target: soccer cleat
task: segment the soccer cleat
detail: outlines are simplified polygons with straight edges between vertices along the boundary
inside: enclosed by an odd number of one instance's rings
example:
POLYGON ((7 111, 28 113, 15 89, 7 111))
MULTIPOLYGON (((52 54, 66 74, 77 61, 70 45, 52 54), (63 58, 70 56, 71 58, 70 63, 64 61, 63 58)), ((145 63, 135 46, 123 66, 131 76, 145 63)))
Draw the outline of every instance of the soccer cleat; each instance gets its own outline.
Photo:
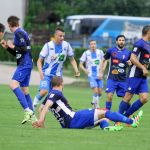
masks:
POLYGON ((121 131, 123 128, 123 126, 107 126, 109 127, 105 127, 104 130, 107 131, 121 131))
POLYGON ((24 116, 24 118, 22 122, 20 123, 24 124, 28 121, 30 121, 31 117, 33 114, 33 112, 31 111, 27 112, 29 111, 25 111, 24 116))
POLYGON ((137 128, 139 124, 139 122, 141 119, 143 115, 143 111, 142 110, 140 111, 139 112, 134 118, 131 119, 133 119, 133 123, 130 125, 134 128, 137 128))
POLYGON ((37 121, 37 119, 34 113, 30 118, 31 123, 33 123, 37 121))

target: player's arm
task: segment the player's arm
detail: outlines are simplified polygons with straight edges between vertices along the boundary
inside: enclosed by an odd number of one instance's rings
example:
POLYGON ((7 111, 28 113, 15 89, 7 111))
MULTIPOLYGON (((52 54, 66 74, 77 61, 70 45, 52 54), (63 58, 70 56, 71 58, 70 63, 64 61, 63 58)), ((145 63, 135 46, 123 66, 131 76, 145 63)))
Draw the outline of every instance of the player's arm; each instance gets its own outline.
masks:
POLYGON ((102 58, 99 71, 99 79, 102 79, 103 77, 103 75, 105 71, 107 64, 107 60, 104 58, 102 58))
POLYGON ((85 73, 87 76, 89 72, 88 71, 84 66, 84 62, 80 61, 79 66, 85 73))
POLYGON ((148 71, 145 66, 141 64, 137 58, 137 55, 133 53, 132 52, 130 59, 133 64, 137 67, 141 69, 142 69, 144 77, 145 76, 149 75, 148 74, 148 71))
POLYGON ((79 77, 80 75, 80 73, 78 69, 76 61, 73 56, 71 57, 69 57, 70 62, 73 67, 73 68, 75 72, 75 77, 79 77))
POLYGON ((44 127, 44 123, 46 115, 49 109, 53 104, 53 101, 49 100, 47 100, 46 103, 43 108, 40 114, 38 121, 33 123, 32 126, 36 128, 43 128, 44 127))
POLYGON ((40 75, 40 79, 43 80, 44 78, 43 71, 42 70, 43 58, 41 57, 39 57, 37 61, 37 67, 40 75))

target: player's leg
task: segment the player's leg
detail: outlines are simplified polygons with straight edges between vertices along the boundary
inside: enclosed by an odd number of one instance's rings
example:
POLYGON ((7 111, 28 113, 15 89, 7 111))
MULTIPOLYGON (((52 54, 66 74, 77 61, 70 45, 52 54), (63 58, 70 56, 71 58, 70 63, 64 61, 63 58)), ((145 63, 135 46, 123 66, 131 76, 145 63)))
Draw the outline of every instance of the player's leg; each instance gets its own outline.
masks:
POLYGON ((106 87, 106 91, 105 92, 107 93, 107 97, 106 104, 105 105, 106 109, 110 110, 112 106, 112 101, 113 95, 115 91, 117 84, 116 86, 116 82, 112 81, 114 80, 108 79, 107 82, 106 87))
POLYGON ((103 80, 101 80, 97 79, 98 91, 98 105, 99 103, 102 95, 103 87, 103 80))
POLYGON ((91 105, 92 103, 93 108, 99 107, 98 103, 99 99, 98 91, 96 79, 95 79, 91 77, 89 77, 88 80, 91 88, 93 92, 92 100, 91 105))
POLYGON ((138 84, 138 90, 136 91, 138 95, 139 93, 139 99, 136 100, 126 112, 125 114, 127 117, 131 115, 138 110, 146 103, 147 103, 148 99, 148 83, 147 79, 139 79, 139 83, 141 84, 138 84))
POLYGON ((47 95, 50 90, 50 85, 51 77, 45 76, 44 75, 44 80, 41 80, 40 83, 39 90, 38 94, 34 97, 33 105, 33 109, 35 110, 38 104, 39 104, 43 97, 45 97, 45 95, 47 95))

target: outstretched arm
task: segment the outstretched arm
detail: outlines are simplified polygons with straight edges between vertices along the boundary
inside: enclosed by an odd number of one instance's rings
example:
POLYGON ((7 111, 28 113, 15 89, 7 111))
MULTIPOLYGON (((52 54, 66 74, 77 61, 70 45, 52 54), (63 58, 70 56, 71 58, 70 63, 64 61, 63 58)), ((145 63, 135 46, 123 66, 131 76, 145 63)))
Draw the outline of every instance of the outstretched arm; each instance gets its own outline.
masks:
POLYGON ((44 123, 46 115, 49 109, 53 104, 54 103, 50 100, 47 100, 47 101, 42 110, 39 117, 38 121, 33 123, 32 126, 36 128, 43 128, 44 127, 44 123))
POLYGON ((83 63, 85 62, 80 61, 79 67, 84 71, 87 76, 89 72, 88 71, 84 66, 83 63))
POLYGON ((104 78, 103 77, 103 75, 107 65, 107 60, 106 60, 103 58, 100 65, 99 78, 100 79, 104 78))
POLYGON ((37 65, 40 76, 40 79, 43 80, 44 78, 43 71, 42 73, 42 68, 43 58, 39 57, 37 61, 37 65))
POLYGON ((70 57, 69 60, 70 58, 70 62, 73 67, 73 68, 75 72, 75 77, 79 77, 80 75, 80 73, 78 69, 77 64, 74 58, 75 57, 70 57))

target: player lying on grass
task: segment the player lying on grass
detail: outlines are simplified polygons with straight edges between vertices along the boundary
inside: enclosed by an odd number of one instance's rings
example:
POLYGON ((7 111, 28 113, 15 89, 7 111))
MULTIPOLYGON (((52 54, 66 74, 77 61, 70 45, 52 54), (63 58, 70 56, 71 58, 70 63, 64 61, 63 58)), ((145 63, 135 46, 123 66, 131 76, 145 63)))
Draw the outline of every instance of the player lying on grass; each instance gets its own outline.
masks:
POLYGON ((35 122, 31 125, 36 128, 43 128, 44 126, 45 117, 48 111, 50 109, 63 128, 81 129, 86 128, 93 127, 97 125, 100 125, 101 128, 105 130, 114 131, 120 130, 123 128, 120 126, 109 126, 109 124, 107 120, 108 119, 115 122, 121 122, 129 124, 134 128, 138 126, 140 118, 141 118, 141 113, 140 113, 134 118, 128 118, 117 112, 113 112, 109 110, 95 109, 87 109, 81 110, 76 112, 72 110, 72 109, 68 103, 67 99, 64 97, 62 92, 63 88, 63 82, 62 78, 56 76, 54 77, 53 78, 51 83, 52 87, 52 91, 49 93, 47 101, 44 101, 43 104, 44 104, 39 117, 38 121, 35 122))

